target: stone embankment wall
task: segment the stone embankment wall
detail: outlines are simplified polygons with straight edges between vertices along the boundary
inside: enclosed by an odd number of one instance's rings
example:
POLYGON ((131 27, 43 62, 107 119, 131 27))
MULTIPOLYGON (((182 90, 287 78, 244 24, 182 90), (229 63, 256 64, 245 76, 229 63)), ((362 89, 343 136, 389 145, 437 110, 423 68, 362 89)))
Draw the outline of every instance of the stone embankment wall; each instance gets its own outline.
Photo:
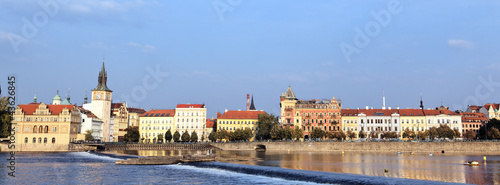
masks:
POLYGON ((254 147, 259 144, 265 145, 267 150, 296 151, 309 151, 313 152, 318 151, 349 151, 372 152, 435 152, 439 151, 452 152, 466 152, 475 153, 479 152, 490 153, 500 153, 500 142, 246 142, 242 143, 212 143, 212 145, 224 150, 254 150, 254 147))

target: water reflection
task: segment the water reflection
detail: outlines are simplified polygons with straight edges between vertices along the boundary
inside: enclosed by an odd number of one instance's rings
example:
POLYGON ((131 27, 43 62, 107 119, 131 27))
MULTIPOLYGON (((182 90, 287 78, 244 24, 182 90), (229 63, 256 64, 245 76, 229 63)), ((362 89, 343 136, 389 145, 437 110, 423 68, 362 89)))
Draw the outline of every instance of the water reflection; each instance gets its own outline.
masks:
POLYGON ((488 156, 488 164, 475 167, 462 165, 469 160, 474 160, 482 162, 482 155, 442 154, 434 154, 434 156, 430 156, 426 153, 412 155, 408 153, 400 155, 396 153, 380 153, 348 152, 343 155, 339 152, 293 152, 269 151, 265 152, 245 151, 220 151, 221 154, 242 156, 263 159, 260 161, 241 161, 236 163, 253 165, 281 167, 291 169, 357 174, 413 179, 462 183, 483 184, 500 184, 500 156, 488 156), (389 169, 387 173, 383 170, 389 169))

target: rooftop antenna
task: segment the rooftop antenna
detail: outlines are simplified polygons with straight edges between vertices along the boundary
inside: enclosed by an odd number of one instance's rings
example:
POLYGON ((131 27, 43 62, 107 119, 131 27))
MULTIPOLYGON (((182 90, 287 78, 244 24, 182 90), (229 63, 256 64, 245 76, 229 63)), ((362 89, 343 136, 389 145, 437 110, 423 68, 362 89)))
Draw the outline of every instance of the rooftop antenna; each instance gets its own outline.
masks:
POLYGON ((385 91, 383 91, 383 104, 382 109, 385 109, 386 108, 385 99, 385 91))

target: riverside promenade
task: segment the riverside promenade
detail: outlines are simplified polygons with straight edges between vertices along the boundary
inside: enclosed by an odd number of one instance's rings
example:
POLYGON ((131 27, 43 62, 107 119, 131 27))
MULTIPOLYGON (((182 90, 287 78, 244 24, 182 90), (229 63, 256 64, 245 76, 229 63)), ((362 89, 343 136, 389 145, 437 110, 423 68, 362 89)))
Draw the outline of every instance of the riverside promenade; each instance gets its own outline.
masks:
POLYGON ((312 152, 325 151, 345 151, 368 152, 443 152, 441 151, 450 152, 473 153, 500 153, 500 142, 236 142, 232 143, 210 143, 214 146, 223 150, 254 150, 256 145, 265 145, 267 150, 273 151, 308 151, 312 152))

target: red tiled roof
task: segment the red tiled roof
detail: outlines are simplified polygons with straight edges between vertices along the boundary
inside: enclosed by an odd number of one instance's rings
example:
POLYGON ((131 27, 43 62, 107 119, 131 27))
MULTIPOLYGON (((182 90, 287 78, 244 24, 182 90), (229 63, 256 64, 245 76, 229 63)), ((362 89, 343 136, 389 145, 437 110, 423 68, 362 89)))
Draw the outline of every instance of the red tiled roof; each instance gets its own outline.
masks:
POLYGON ((459 114, 463 115, 462 116, 462 122, 469 122, 475 120, 486 121, 484 122, 488 121, 488 120, 484 114, 482 113, 475 113, 463 112, 459 114))
MULTIPOLYGON (((70 112, 73 109, 74 105, 46 105, 49 110, 49 113, 50 111, 52 115, 59 115, 62 111, 64 108, 68 108, 70 112)), ((41 103, 31 103, 29 104, 19 105, 20 107, 23 111, 25 115, 33 115, 34 112, 39 108, 40 104, 41 103)))
POLYGON ((215 119, 206 119, 206 128, 213 128, 213 127, 215 123, 215 119))
POLYGON ((85 114, 85 116, 86 114, 88 118, 97 118, 97 116, 93 114, 90 110, 87 110, 81 107, 78 107, 81 113, 85 114))
POLYGON ((398 113, 398 110, 396 109, 390 109, 392 110, 386 109, 360 109, 359 112, 359 114, 363 113, 367 115, 365 116, 390 116, 394 113, 398 113))
POLYGON ((423 110, 425 115, 438 115, 442 114, 453 115, 459 115, 458 113, 448 110, 423 110))
POLYGON ((146 112, 146 110, 139 108, 127 108, 127 111, 130 113, 137 113, 142 114, 146 112))
POLYGON ((258 115, 261 114, 267 114, 266 112, 262 111, 227 111, 217 119, 258 119, 258 115))
POLYGON ((112 103, 111 105, 111 109, 116 109, 120 108, 123 104, 124 103, 112 103))
POLYGON ((500 104, 496 104, 488 103, 489 104, 485 104, 484 107, 488 110, 491 108, 489 107, 493 107, 493 109, 497 109, 498 111, 499 107, 500 104))
POLYGON ((360 110, 354 109, 342 109, 341 112, 342 110, 341 115, 344 116, 357 116, 359 111, 360 110))
POLYGON ((424 112, 420 109, 400 109, 399 112, 400 116, 424 116, 424 112))
POLYGON ((175 114, 175 110, 171 109, 167 109, 169 110, 151 110, 144 113, 139 116, 141 117, 173 117, 175 114))
POLYGON ((177 104, 177 107, 175 108, 205 108, 205 105, 203 104, 177 104))
POLYGON ((468 107, 472 110, 479 110, 482 106, 471 105, 468 107))

